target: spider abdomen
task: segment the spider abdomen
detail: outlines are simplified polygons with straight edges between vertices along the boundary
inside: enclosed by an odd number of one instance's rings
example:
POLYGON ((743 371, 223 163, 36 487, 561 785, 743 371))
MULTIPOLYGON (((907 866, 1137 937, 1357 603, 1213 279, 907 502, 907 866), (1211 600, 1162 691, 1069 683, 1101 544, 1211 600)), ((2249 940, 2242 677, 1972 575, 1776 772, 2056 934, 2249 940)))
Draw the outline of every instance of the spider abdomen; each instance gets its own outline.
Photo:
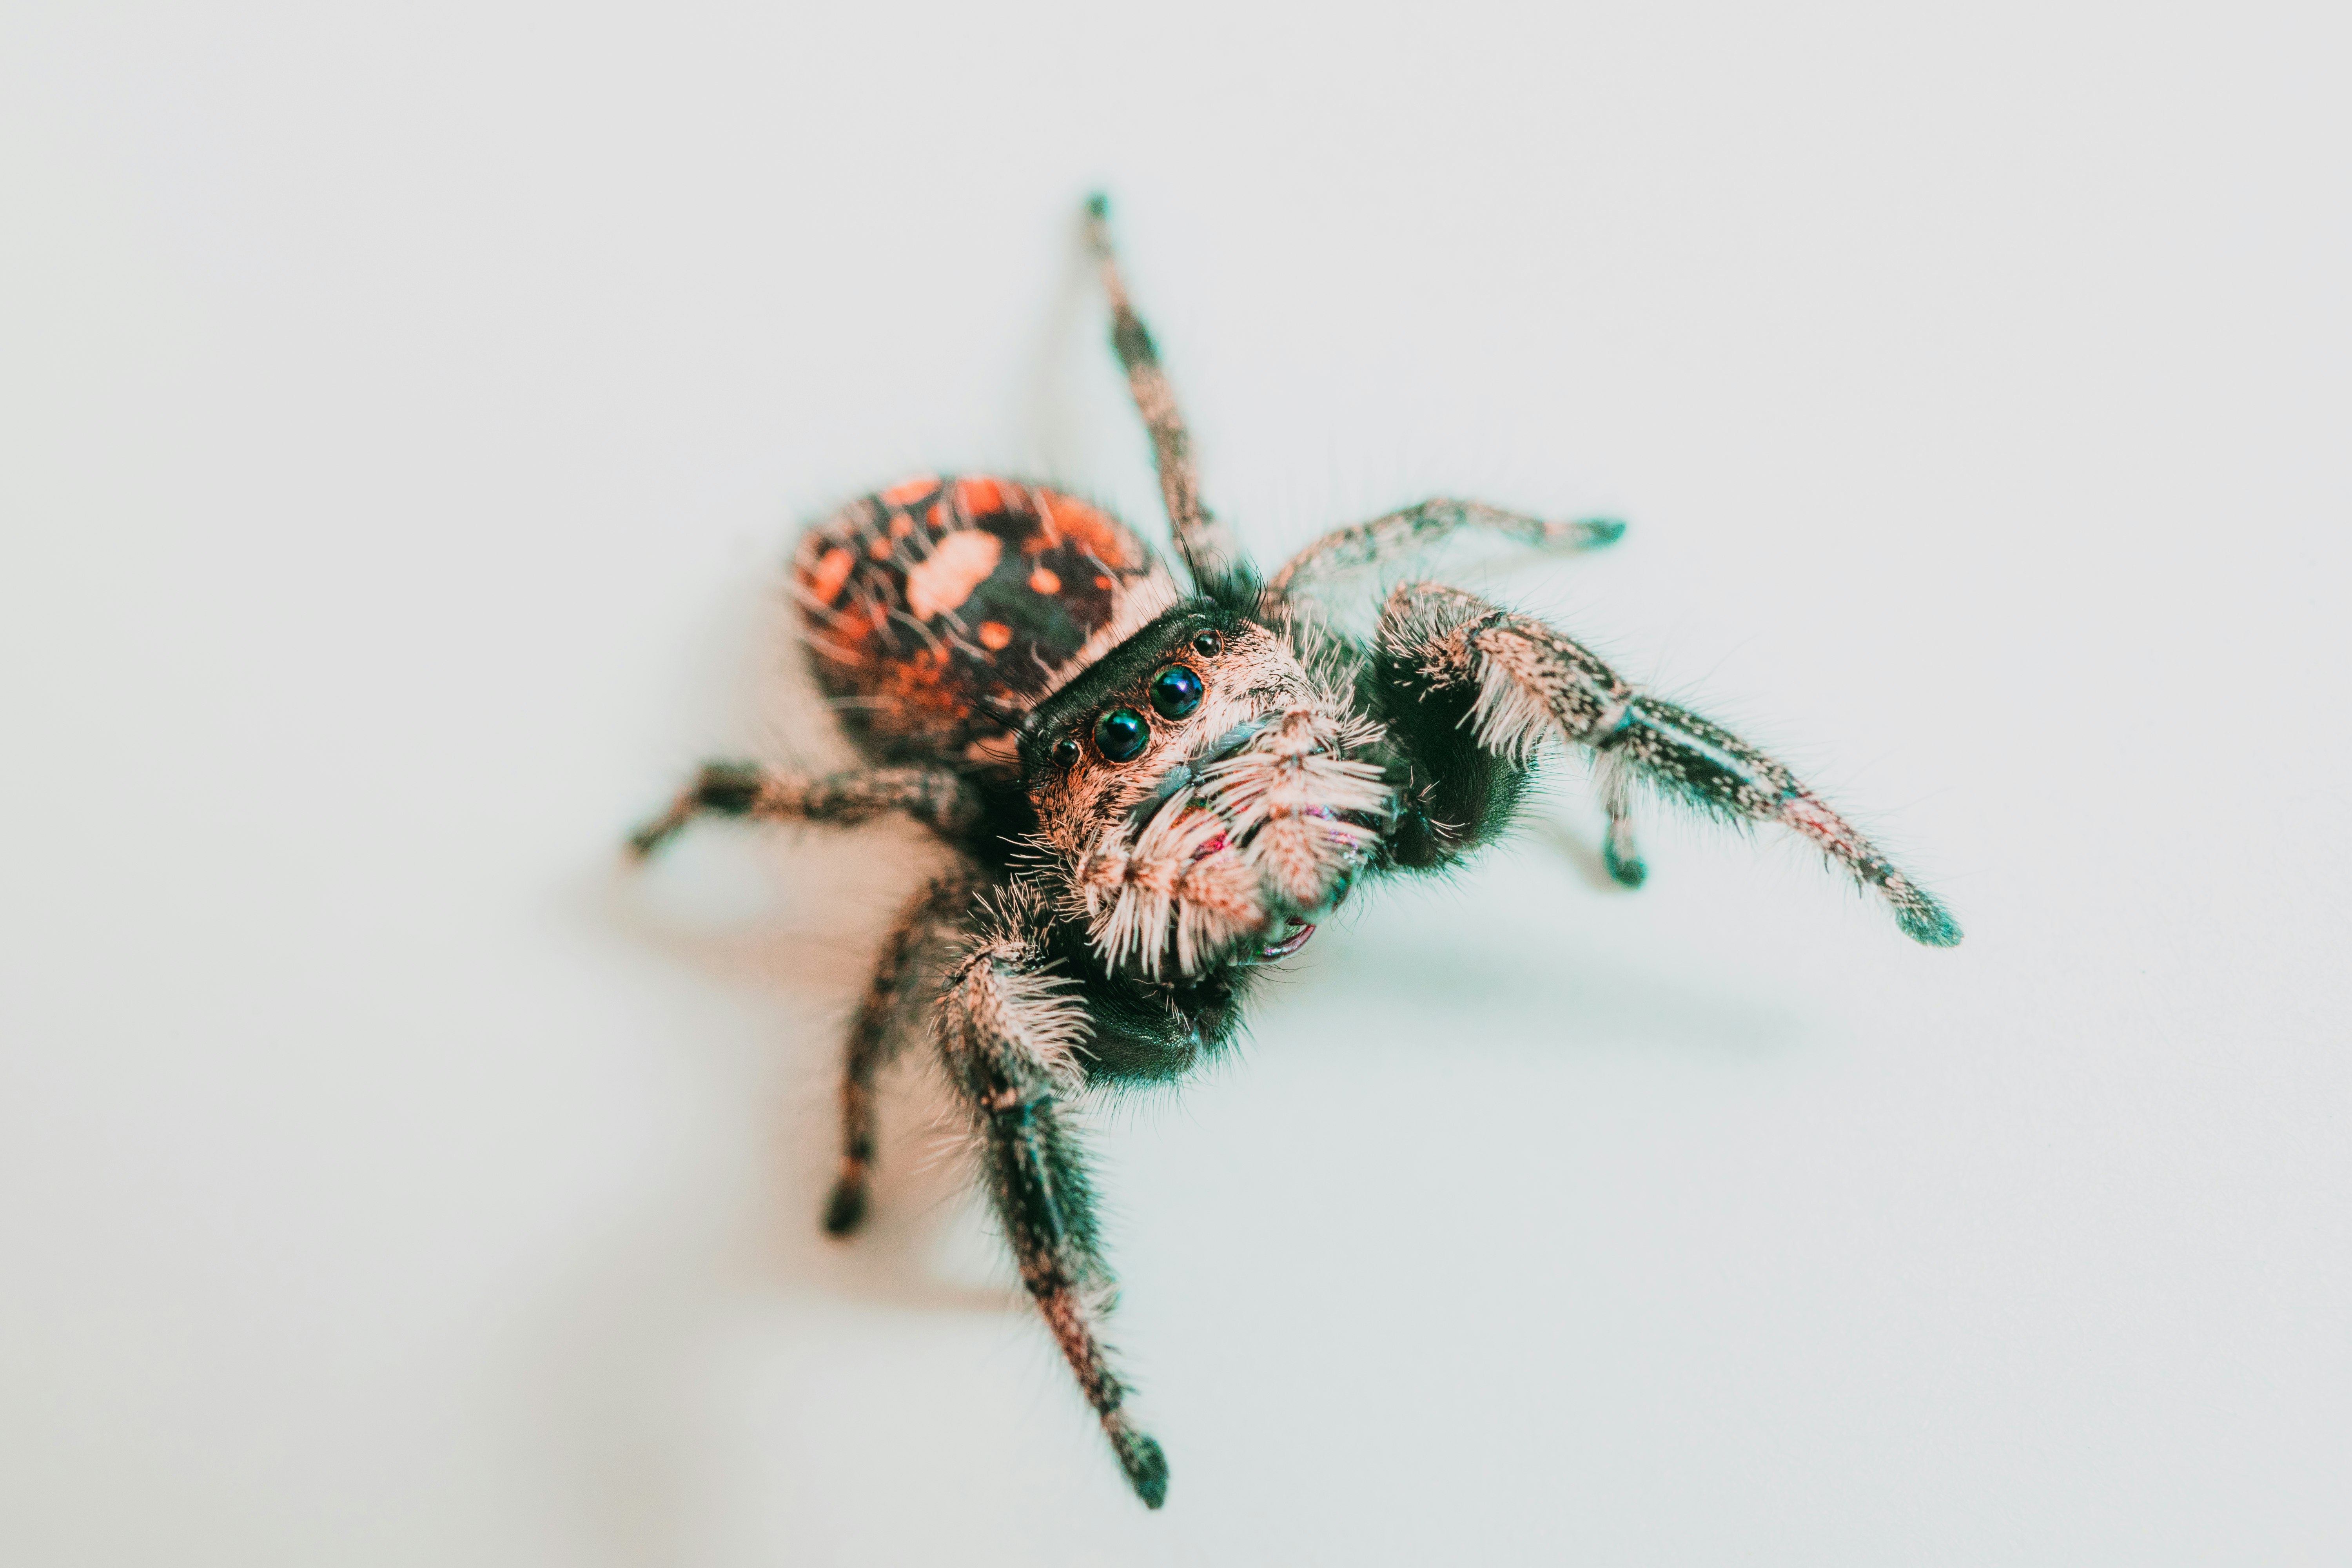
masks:
POLYGON ((1174 601, 1173 583, 1147 543, 1102 509, 1052 489, 1000 478, 924 476, 860 499, 809 530, 795 553, 792 577, 818 685, 840 710, 848 733, 877 761, 1009 763, 1012 755, 1005 721, 1025 711, 1079 667, 1174 601))

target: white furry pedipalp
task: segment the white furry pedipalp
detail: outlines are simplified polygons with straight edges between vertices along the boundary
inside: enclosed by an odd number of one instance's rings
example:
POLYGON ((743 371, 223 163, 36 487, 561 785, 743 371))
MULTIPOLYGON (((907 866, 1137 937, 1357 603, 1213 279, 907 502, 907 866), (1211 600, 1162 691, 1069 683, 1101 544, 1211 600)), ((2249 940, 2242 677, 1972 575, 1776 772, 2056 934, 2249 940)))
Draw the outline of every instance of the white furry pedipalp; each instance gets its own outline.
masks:
POLYGON ((1158 977, 1171 945, 1179 973, 1193 973, 1208 956, 1263 926, 1267 919, 1254 876, 1240 856, 1204 851, 1230 836, 1229 826, 1212 811, 1201 809, 1189 787, 1168 799, 1136 837, 1124 826, 1106 830, 1076 871, 1076 881, 1090 939, 1108 964, 1118 965, 1133 956, 1150 976, 1158 977))
POLYGON ((1300 707, 1285 713, 1240 753, 1202 770, 1210 805, 1243 844, 1243 856, 1282 904, 1296 910, 1314 907, 1378 835, 1374 829, 1342 819, 1342 813, 1382 815, 1391 808, 1391 796, 1378 765, 1343 756, 1355 730, 1370 731, 1367 721, 1338 717, 1315 708, 1300 707))

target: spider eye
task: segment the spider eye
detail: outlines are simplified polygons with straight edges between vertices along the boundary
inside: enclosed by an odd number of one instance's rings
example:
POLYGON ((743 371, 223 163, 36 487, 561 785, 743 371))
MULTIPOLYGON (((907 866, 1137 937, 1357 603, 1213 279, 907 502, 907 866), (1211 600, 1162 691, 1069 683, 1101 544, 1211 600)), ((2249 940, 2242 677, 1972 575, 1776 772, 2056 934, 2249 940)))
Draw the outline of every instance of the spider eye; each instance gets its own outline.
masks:
POLYGON ((1223 642, 1222 637, 1214 630, 1204 630, 1193 636, 1192 645, 1203 658, 1213 658, 1223 651, 1223 642))
POLYGON ((1081 748, 1076 739, 1066 737, 1055 743, 1051 751, 1051 759, 1056 766, 1066 769, 1076 763, 1081 754, 1081 748))
POLYGON ((1161 670, 1150 684, 1149 696, 1152 707, 1164 717, 1172 720, 1182 720, 1199 708, 1203 693, 1203 682, 1193 670, 1182 664, 1161 670))
POLYGON ((1106 758, 1116 763, 1129 761, 1142 752, 1149 742, 1150 732, 1148 722, 1140 713, 1130 708, 1120 707, 1108 710, 1097 719, 1092 732, 1096 745, 1106 758))

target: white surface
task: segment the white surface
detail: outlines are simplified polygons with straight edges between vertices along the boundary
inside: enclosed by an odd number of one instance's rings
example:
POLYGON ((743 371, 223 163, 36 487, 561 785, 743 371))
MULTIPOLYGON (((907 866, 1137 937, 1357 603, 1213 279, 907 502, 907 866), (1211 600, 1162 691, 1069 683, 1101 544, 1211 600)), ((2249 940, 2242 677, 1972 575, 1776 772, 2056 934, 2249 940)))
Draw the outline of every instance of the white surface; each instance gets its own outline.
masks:
POLYGON ((17 5, 0 51, 0 634, 10 847, 0 953, 0 1555, 16 1563, 671 1564, 986 1563, 2311 1563, 2352 1560, 2352 1078, 2346 1041, 2348 122, 2328 8, 1961 7, 1933 22, 1864 6, 1508 15, 1422 7, 686 11, 584 20, 575 8, 17 5), (699 833, 641 879, 617 871, 617 837, 707 752, 821 752, 781 694, 773 574, 799 520, 929 466, 1047 475, 1157 522, 1073 220, 1095 180, 1116 189, 1134 278, 1196 426, 1211 496, 1266 552, 1431 490, 1634 521, 1617 552, 1507 579, 1622 661, 1807 765, 1961 914, 1967 946, 1920 951, 1787 845, 1654 825, 1648 890, 1603 889, 1583 786, 1565 772, 1552 816, 1458 887, 1388 892, 1304 953, 1229 1070, 1107 1120, 1125 1346, 1175 1476, 1162 1515, 1135 1506, 929 1140, 914 1089, 894 1100, 877 1225, 853 1250, 817 1239, 838 1026, 915 858, 912 835, 699 833))

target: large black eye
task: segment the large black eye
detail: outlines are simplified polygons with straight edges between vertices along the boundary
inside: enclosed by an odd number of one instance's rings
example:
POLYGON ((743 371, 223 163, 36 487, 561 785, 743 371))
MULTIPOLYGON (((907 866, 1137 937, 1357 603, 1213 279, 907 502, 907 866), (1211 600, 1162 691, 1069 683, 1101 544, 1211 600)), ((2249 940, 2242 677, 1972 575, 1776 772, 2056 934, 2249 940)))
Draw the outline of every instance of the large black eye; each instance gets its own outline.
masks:
POLYGON ((1200 706, 1204 688, 1200 677, 1188 667, 1178 665, 1160 671, 1152 680, 1149 689, 1149 697, 1152 706, 1159 713, 1171 720, 1180 720, 1188 716, 1200 706))
POLYGON ((1108 710, 1097 719, 1093 732, 1096 746, 1107 759, 1116 763, 1132 760, 1146 748, 1150 738, 1149 725, 1143 716, 1133 709, 1121 707, 1108 710))
POLYGON ((1077 762, 1081 753, 1081 747, 1076 740, 1066 737, 1055 743, 1051 752, 1052 761, 1056 766, 1066 769, 1077 762))

